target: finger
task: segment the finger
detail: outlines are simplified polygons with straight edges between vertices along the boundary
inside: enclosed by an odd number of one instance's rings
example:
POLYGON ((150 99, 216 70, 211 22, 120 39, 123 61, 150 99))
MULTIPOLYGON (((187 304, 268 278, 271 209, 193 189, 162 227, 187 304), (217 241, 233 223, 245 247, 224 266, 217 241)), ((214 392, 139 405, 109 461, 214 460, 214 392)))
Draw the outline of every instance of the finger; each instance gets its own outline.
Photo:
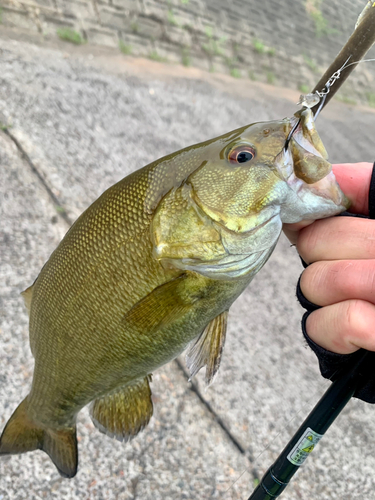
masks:
POLYGON ((361 348, 375 352, 375 337, 374 333, 375 315, 375 306, 365 301, 359 300, 349 300, 324 307, 315 311, 309 315, 306 321, 306 330, 310 338, 316 343, 329 351, 344 354, 349 354, 361 348))
POLYGON ((321 260, 370 259, 375 259, 375 221, 367 219, 344 217, 335 217, 327 219, 320 220, 302 230, 299 234, 297 242, 297 250, 305 262, 309 263, 321 260))
POLYGON ((308 300, 317 305, 324 306, 352 299, 360 299, 371 303, 375 305, 375 260, 356 260, 322 261, 316 262, 310 265, 302 274, 300 283, 301 291, 308 300))
POLYGON ((335 176, 342 190, 351 202, 350 212, 368 215, 369 211, 368 200, 371 176, 373 165, 369 163, 344 164, 336 164, 332 165, 335 176))
POLYGON ((297 223, 291 224, 283 224, 283 230, 285 234, 292 244, 296 245, 299 235, 299 231, 304 228, 310 225, 315 221, 302 221, 297 223))

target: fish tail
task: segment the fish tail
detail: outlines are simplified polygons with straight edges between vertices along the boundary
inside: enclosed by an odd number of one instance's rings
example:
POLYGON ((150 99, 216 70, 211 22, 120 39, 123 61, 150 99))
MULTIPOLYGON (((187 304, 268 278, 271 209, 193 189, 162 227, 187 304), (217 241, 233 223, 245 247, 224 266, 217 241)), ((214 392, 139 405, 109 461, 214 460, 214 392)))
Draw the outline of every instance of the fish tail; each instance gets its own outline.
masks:
POLYGON ((18 454, 39 449, 43 450, 48 454, 62 476, 70 479, 76 475, 78 462, 78 455, 76 433, 76 426, 62 429, 51 429, 43 427, 39 425, 29 418, 27 411, 28 405, 28 398, 25 398, 17 408, 7 423, 0 438, 0 455, 14 454, 18 454))

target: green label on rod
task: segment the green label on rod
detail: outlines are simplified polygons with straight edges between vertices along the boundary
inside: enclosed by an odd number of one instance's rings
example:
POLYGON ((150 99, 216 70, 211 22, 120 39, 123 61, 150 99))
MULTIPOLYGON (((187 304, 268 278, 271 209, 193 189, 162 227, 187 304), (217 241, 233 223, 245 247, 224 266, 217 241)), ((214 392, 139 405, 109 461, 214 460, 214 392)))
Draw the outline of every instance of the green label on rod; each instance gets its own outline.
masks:
POLYGON ((301 437, 293 448, 288 455, 287 458, 293 465, 299 466, 303 464, 306 459, 313 450, 315 446, 323 436, 323 435, 317 433, 308 427, 304 432, 301 437))

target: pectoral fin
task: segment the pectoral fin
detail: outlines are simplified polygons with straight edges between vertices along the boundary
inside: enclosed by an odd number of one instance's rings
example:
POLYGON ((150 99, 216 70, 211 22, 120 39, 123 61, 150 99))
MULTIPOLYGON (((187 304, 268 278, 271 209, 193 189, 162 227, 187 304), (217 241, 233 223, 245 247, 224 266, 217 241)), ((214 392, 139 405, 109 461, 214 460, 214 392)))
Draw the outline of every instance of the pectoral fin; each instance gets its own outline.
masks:
POLYGON ((145 332, 150 333, 173 322, 186 313, 201 296, 199 288, 199 281, 205 280, 202 277, 190 275, 186 273, 156 288, 145 297, 133 306, 123 319, 128 324, 136 328, 140 333, 145 332))
POLYGON ((149 422, 153 413, 153 404, 151 398, 151 390, 149 384, 152 376, 148 376, 143 379, 137 380, 133 384, 122 387, 115 392, 95 400, 92 404, 90 410, 90 415, 95 426, 102 432, 121 441, 128 441, 138 434, 149 422))
POLYGON ((191 343, 186 356, 186 363, 190 373, 190 380, 202 367, 206 366, 205 381, 207 386, 211 384, 219 368, 221 360, 225 340, 227 324, 228 311, 224 311, 210 322, 197 340, 191 343))

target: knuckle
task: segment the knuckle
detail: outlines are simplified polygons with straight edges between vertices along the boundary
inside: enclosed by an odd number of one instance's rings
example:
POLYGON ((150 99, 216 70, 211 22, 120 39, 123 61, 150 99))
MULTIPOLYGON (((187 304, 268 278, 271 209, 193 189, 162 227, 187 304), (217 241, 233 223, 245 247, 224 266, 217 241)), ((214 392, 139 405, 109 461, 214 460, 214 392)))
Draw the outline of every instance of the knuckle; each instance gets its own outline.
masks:
POLYGON ((365 249, 367 253, 369 258, 374 258, 375 256, 375 226, 374 221, 369 220, 371 221, 365 221, 369 223, 367 225, 363 227, 364 233, 364 241, 365 249))
POLYGON ((333 272, 337 272, 337 277, 335 287, 342 297, 349 299, 359 299, 366 300, 370 302, 374 302, 375 296, 375 261, 369 260, 344 260, 336 263, 333 269, 333 272))
POLYGON ((375 323, 375 307, 371 304, 362 300, 357 299, 351 300, 345 302, 346 309, 344 317, 345 322, 344 327, 345 336, 348 343, 356 345, 367 349, 374 350, 375 348, 375 337, 373 333, 373 326, 375 323))
POLYGON ((358 275, 355 271, 356 265, 354 261, 342 260, 334 263, 331 270, 332 276, 333 274, 332 280, 334 283, 335 288, 339 291, 341 296, 354 299, 359 296, 358 293, 359 282, 358 275))
POLYGON ((362 323, 363 305, 363 301, 357 299, 353 299, 346 302, 345 321, 348 330, 352 331, 356 331, 361 329, 362 323))
POLYGON ((309 263, 314 260, 314 250, 317 244, 317 233, 315 229, 316 221, 313 224, 301 230, 296 246, 299 253, 305 262, 309 263))
POLYGON ((325 267, 323 262, 316 262, 311 264, 306 268, 302 274, 301 279, 301 288, 303 292, 310 292, 319 291, 322 285, 324 286, 325 279, 324 274, 324 267, 325 267))

